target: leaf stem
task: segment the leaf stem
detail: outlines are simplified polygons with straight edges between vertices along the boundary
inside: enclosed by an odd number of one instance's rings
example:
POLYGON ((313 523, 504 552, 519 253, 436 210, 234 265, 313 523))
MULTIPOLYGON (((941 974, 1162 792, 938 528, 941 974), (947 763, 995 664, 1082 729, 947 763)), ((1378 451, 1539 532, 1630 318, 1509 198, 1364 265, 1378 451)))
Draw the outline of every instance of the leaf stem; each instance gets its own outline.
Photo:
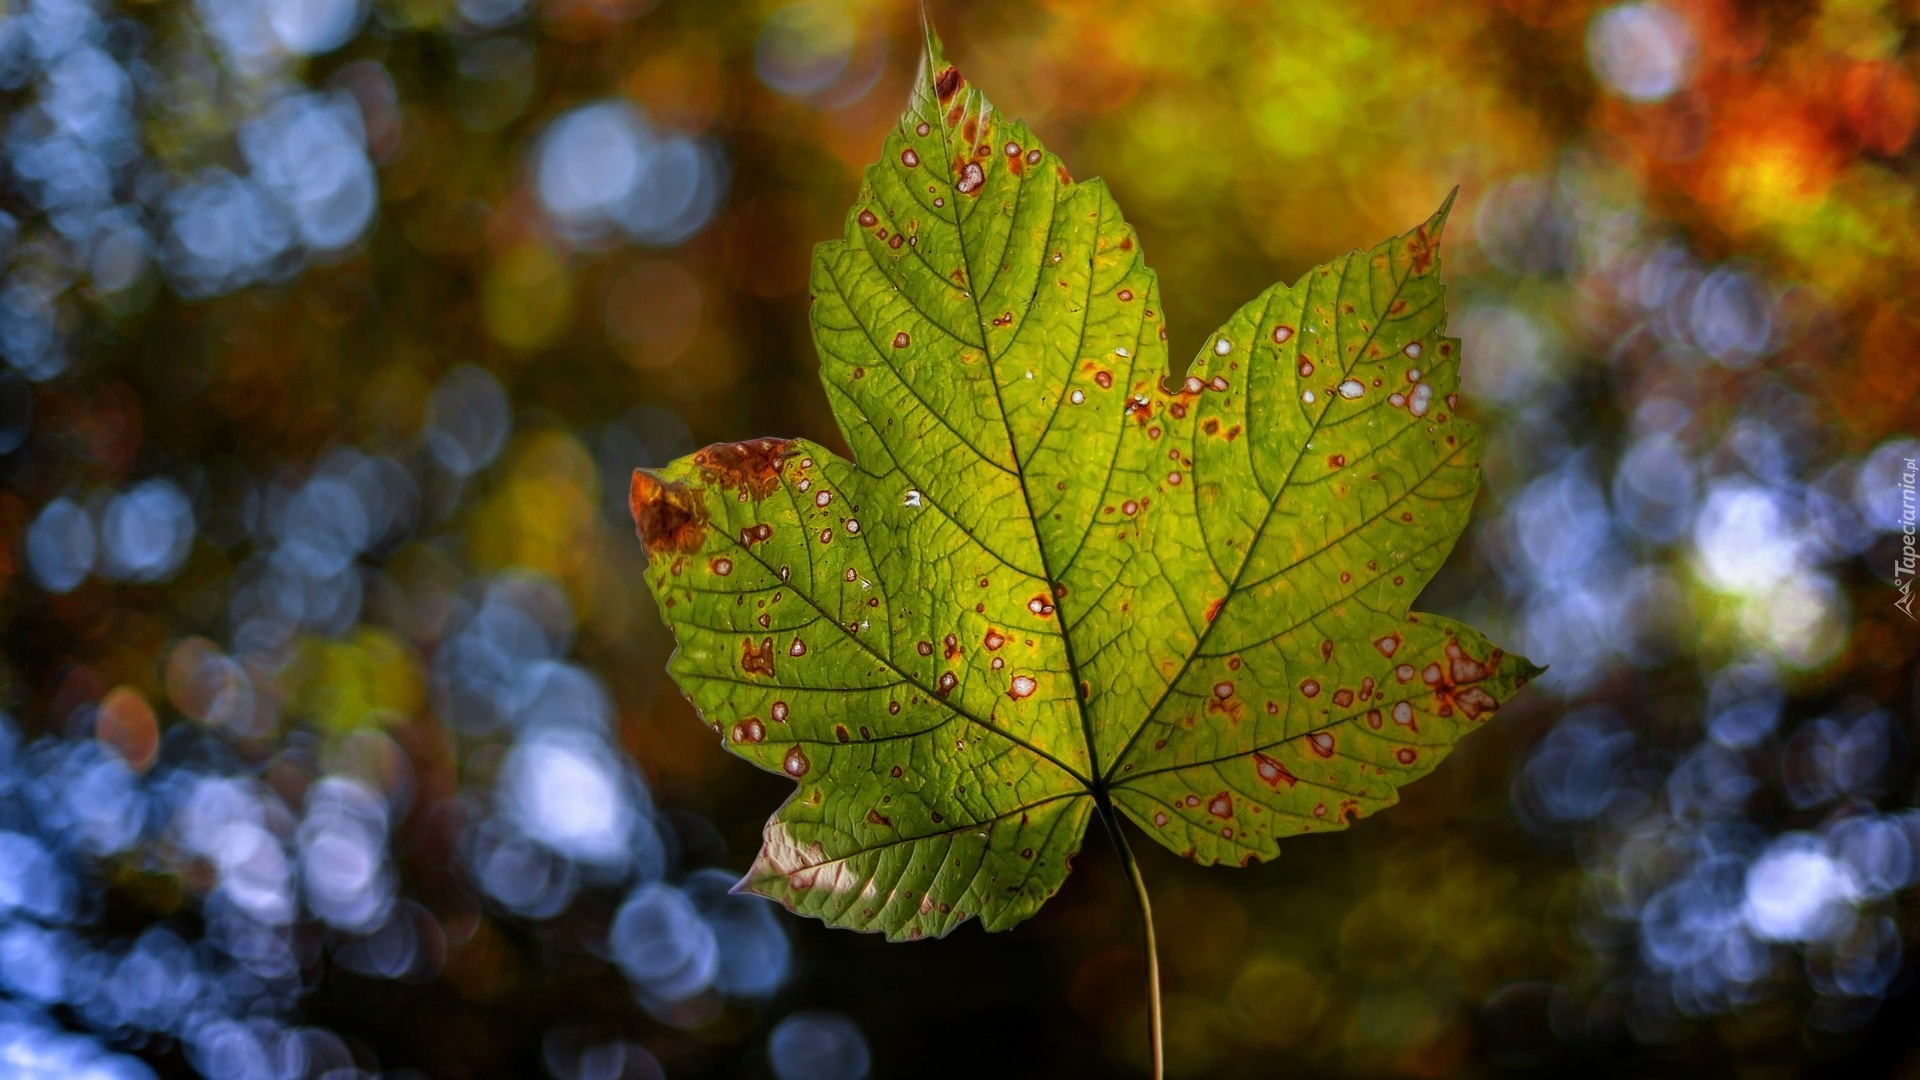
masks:
POLYGON ((1122 824, 1109 802, 1101 798, 1099 816, 1113 842, 1131 883, 1136 901, 1142 916, 1147 964, 1147 1006, 1152 1080, 1164 1080, 1164 1071, 1162 1009, 1159 965, 1154 921, 1148 891, 1137 861, 1125 837, 1122 824))

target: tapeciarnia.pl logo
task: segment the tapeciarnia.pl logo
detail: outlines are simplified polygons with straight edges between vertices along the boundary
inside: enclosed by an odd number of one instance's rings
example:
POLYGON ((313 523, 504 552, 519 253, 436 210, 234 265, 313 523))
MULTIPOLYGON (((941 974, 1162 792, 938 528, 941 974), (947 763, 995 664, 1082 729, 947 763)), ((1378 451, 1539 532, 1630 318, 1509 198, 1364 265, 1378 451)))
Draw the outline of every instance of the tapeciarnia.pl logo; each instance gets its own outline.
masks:
POLYGON ((1900 554, 1895 558, 1894 575, 1895 586, 1901 595, 1895 605, 1911 619, 1915 619, 1913 587, 1916 568, 1916 458, 1906 458, 1900 480, 1901 502, 1900 516, 1902 537, 1900 554))

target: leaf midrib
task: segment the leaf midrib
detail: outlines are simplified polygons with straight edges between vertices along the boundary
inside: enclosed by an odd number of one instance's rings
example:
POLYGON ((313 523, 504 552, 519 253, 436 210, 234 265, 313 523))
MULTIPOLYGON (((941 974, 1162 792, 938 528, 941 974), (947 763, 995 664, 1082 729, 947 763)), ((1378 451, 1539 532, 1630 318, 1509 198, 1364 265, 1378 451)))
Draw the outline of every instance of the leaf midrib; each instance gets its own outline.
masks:
MULTIPOLYGON (((1046 547, 1041 538, 1033 500, 1027 482, 1027 469, 1021 457, 998 377, 997 358, 988 334, 982 333, 983 351, 1002 424, 1007 433, 1009 451, 1014 465, 1013 473, 1018 481, 1026 518, 1041 565, 1047 590, 1054 602, 1055 612, 1059 617, 1060 637, 1067 665, 1070 684, 1068 688, 1080 717, 1083 739, 1088 756, 1089 772, 1094 779, 1079 778, 1090 794, 1104 790, 1107 778, 1102 775, 1087 697, 1081 690, 1084 680, 1076 659, 1066 611, 1059 602, 1062 598, 1057 595, 1058 580, 1054 577, 1046 547)), ((976 326, 986 326, 987 316, 981 305, 981 293, 967 242, 967 230, 963 221, 958 189, 949 181, 949 188, 955 196, 950 202, 956 238, 971 287, 965 291, 975 311, 976 326)), ((951 148, 953 132, 947 121, 946 114, 935 111, 944 142, 951 148)), ((964 91, 970 98, 968 109, 987 100, 978 89, 968 86, 964 91)), ((934 77, 930 64, 923 71, 924 80, 934 77)), ((1008 245, 1012 244, 1012 226, 1010 222, 1008 245)), ((975 198, 973 204, 977 213, 981 203, 975 198)), ((981 120, 984 128, 985 109, 981 109, 981 120)), ((1084 345, 1084 322, 1080 341, 1084 345)), ((1094 269, 1089 265, 1090 280, 1094 269)), ((999 279, 996 270, 993 280, 999 279)))

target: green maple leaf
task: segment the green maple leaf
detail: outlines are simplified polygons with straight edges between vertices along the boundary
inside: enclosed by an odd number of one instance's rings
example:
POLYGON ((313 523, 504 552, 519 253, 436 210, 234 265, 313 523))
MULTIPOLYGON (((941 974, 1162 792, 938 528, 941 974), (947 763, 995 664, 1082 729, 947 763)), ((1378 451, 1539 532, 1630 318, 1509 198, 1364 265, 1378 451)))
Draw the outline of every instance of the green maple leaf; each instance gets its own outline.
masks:
POLYGON ((910 106, 865 179, 842 237, 815 249, 812 320, 824 386, 855 460, 801 439, 717 445, 633 479, 631 507, 650 558, 648 582, 679 642, 669 670, 729 750, 799 784, 765 829, 764 846, 742 886, 834 925, 907 938, 942 935, 972 916, 997 931, 1029 917, 1062 885, 1092 815, 1121 815, 1173 851, 1206 864, 1274 858, 1281 837, 1334 830, 1389 805, 1539 669, 1457 622, 1408 609, 1463 530, 1479 480, 1479 431, 1457 416, 1459 342, 1445 335, 1439 245, 1446 207, 1405 236, 1339 258, 1252 300, 1211 337, 1183 375, 1169 381, 1163 310, 1137 238, 1101 180, 1076 182, 1022 123, 1002 115, 948 62, 932 32, 910 106))

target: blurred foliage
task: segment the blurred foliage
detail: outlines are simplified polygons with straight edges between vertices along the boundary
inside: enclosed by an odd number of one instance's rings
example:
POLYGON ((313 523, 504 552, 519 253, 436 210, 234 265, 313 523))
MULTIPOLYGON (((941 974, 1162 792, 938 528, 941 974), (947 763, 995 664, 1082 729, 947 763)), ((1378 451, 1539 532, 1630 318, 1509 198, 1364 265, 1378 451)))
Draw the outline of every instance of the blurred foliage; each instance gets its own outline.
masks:
MULTIPOLYGON (((11 718, 0 801, 0 1046, 61 1076, 86 1059, 168 1075, 677 1076, 1001 1075, 1111 1076, 1144 1056, 1131 908, 1109 851, 1090 843, 1058 901, 1015 932, 895 948, 727 900, 708 867, 741 872, 786 784, 732 767, 661 676, 666 652, 621 494, 627 473, 712 441, 779 432, 837 443, 806 332, 809 246, 831 235, 907 92, 918 29, 911 4, 609 0, 8 1, 0 20, 0 359, 0 683, 11 718)), ((1472 620, 1554 670, 1387 816, 1224 882, 1160 852, 1142 853, 1163 916, 1172 1066, 1178 1075, 1895 1074, 1920 1069, 1909 1043, 1920 830, 1911 760, 1920 631, 1894 604, 1920 429, 1917 12, 1898 2, 1165 3, 997 0, 936 11, 953 56, 1082 176, 1107 175, 1164 281, 1176 358, 1258 289, 1420 217, 1461 184, 1449 240, 1470 409, 1491 433, 1479 522, 1420 605, 1472 620)))

